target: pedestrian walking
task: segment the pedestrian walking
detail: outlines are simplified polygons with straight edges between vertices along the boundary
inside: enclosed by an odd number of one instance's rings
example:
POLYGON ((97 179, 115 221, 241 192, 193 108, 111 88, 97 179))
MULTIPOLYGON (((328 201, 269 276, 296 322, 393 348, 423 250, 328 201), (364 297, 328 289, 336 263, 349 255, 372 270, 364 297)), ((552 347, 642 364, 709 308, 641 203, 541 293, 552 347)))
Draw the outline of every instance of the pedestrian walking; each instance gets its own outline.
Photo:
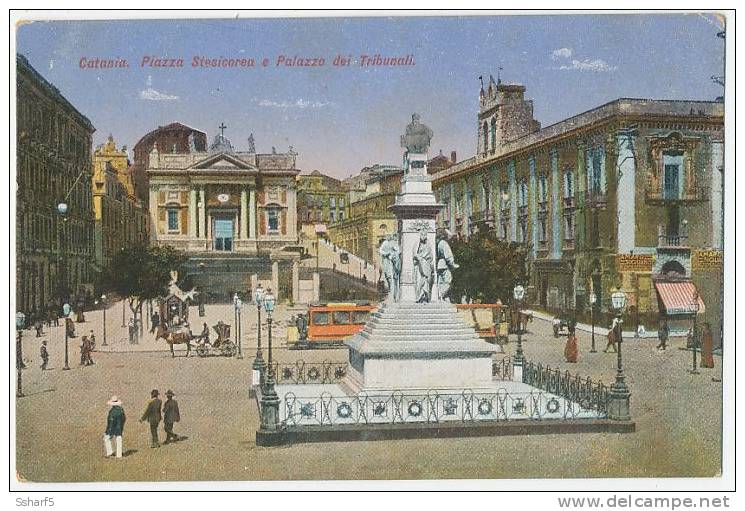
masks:
POLYGON ((70 338, 74 338, 76 337, 75 330, 74 322, 73 322, 72 318, 68 317, 65 318, 65 323, 67 331, 67 336, 70 338))
POLYGON ((617 352, 616 344, 617 340, 617 334, 618 336, 617 328, 620 328, 620 321, 618 318, 614 318, 610 329, 608 333, 607 339, 607 344, 604 350, 607 354, 609 348, 613 347, 613 353, 617 352))
POLYGON ((174 423, 180 421, 180 416, 179 407, 177 401, 173 399, 174 395, 173 391, 169 389, 166 393, 167 399, 163 406, 163 415, 164 429, 166 433, 166 438, 164 443, 167 444, 171 442, 180 440, 180 438, 177 434, 173 433, 173 429, 174 423))
POLYGON ((209 341, 209 337, 210 331, 209 333, 209 328, 206 322, 204 322, 202 331, 200 335, 200 342, 204 343, 208 343, 209 341))
POLYGON ((658 335, 659 343, 656 348, 661 351, 666 350, 666 345, 669 335, 669 329, 668 324, 666 318, 662 317, 660 320, 658 328, 658 335))
POLYGON ((87 336, 83 336, 80 347, 80 365, 88 365, 87 362, 89 343, 87 336))
POLYGON ((578 355, 578 350, 576 334, 576 327, 573 325, 569 325, 568 330, 568 335, 567 340, 564 351, 564 355, 567 362, 572 363, 577 363, 578 355))
POLYGON ((150 332, 151 334, 155 332, 159 326, 160 324, 160 316, 158 312, 154 312, 151 316, 151 327, 150 332))
POLYGON ((43 329, 43 323, 40 316, 39 315, 34 322, 34 327, 36 331, 36 338, 40 337, 44 334, 43 329))
POLYGON ((48 341, 44 340, 40 348, 40 356, 42 360, 41 369, 46 371, 48 363, 49 359, 49 354, 47 348, 47 342, 48 341))
POLYGON ((701 334, 702 341, 701 346, 701 361, 700 366, 704 368, 714 368, 713 351, 713 338, 710 325, 707 321, 703 326, 701 334))
POLYGON ((96 341, 95 337, 94 332, 93 330, 90 330, 89 340, 90 346, 90 350, 91 352, 95 351, 96 347, 96 341))
POLYGON ((150 426, 151 438, 151 448, 156 448, 160 447, 158 436, 158 426, 162 419, 161 410, 162 406, 162 402, 159 398, 159 391, 155 389, 151 391, 151 400, 149 401, 145 411, 140 420, 140 422, 148 422, 150 426))
POLYGON ((104 436, 104 445, 107 458, 122 458, 123 442, 123 430, 126 418, 122 403, 117 396, 112 396, 107 404, 111 407, 108 413, 106 430, 104 436))
POLYGON ((135 325, 134 320, 133 318, 130 318, 128 323, 128 327, 129 343, 132 344, 137 344, 136 339, 136 329, 135 325))
POLYGON ((59 314, 57 308, 53 306, 50 312, 51 322, 55 327, 59 327, 59 314))

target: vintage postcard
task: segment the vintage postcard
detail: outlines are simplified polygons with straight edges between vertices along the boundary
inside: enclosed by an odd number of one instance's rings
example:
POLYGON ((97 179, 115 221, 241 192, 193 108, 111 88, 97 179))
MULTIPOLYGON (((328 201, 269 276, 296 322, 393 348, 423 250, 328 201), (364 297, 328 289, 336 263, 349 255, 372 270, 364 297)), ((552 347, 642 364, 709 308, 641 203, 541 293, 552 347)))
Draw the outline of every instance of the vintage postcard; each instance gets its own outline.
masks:
MULTIPOLYGON (((543 489, 720 489, 733 487, 734 284, 724 268, 734 269, 733 203, 734 147, 727 47, 734 34, 734 12, 481 12, 358 13, 54 12, 11 12, 11 232, 14 270, 11 313, 16 329, 10 485, 15 490, 161 488, 167 482, 220 482, 242 490, 270 481, 378 481, 377 487, 419 489, 434 479, 451 488, 468 479, 470 489, 530 490, 539 479, 543 489)), ((696 507, 728 507, 696 500, 696 507)))

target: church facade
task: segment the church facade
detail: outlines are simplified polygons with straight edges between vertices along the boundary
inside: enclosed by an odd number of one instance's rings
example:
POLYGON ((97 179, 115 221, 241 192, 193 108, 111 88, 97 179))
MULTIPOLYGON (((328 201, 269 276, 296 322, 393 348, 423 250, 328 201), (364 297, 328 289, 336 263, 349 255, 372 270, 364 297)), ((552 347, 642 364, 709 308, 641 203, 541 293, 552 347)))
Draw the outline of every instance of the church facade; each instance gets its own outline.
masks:
POLYGON ((188 271, 197 287, 205 290, 208 299, 223 301, 236 292, 246 294, 260 282, 287 297, 297 285, 282 277, 291 273, 299 258, 297 226, 296 177, 298 173, 295 152, 258 154, 249 138, 249 151, 236 151, 224 134, 218 134, 208 148, 200 151, 198 147, 188 152, 161 152, 157 144, 149 152, 146 171, 148 180, 151 242, 170 246, 183 251, 189 256, 188 271))
POLYGON ((250 254, 267 253, 297 242, 296 222, 296 175, 300 172, 295 167, 296 154, 292 152, 281 154, 260 154, 234 151, 229 141, 222 135, 218 135, 208 151, 202 152, 180 153, 160 153, 156 147, 150 152, 148 165, 150 217, 153 242, 170 245, 189 253, 241 253, 250 254))

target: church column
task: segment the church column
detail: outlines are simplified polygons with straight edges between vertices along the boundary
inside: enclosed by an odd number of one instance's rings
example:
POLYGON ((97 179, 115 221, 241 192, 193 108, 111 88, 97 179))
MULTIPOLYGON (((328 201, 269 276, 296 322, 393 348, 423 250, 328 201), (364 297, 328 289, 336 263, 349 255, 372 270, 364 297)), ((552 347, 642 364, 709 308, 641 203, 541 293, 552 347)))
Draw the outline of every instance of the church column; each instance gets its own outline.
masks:
POLYGON ((206 197, 204 185, 201 185, 199 189, 199 202, 201 203, 201 207, 199 210, 199 237, 202 239, 206 239, 207 235, 206 220, 206 197))
POLYGON ((248 213, 249 204, 248 203, 248 193, 246 189, 242 187, 241 191, 240 212, 240 239, 247 239, 248 235, 248 231, 247 227, 249 214, 248 213))
POLYGON ((255 188, 250 188, 249 193, 249 204, 248 209, 250 216, 248 224, 249 224, 249 239, 256 239, 256 226, 257 218, 256 207, 255 188))
POLYGON ((196 238, 197 234, 197 192, 195 188, 191 187, 189 191, 189 203, 188 207, 189 215, 189 221, 188 232, 189 238, 196 238))

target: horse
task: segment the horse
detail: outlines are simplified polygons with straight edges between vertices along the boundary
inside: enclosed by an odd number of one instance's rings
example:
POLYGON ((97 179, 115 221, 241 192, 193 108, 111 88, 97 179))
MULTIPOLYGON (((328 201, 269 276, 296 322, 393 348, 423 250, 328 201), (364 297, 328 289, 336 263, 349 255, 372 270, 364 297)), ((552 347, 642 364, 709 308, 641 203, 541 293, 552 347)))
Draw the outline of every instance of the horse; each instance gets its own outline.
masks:
POLYGON ((172 357, 175 357, 173 346, 175 344, 186 344, 187 350, 186 357, 189 356, 191 349, 190 341, 194 339, 192 332, 188 329, 176 332, 170 331, 165 323, 162 323, 158 325, 156 332, 156 340, 162 338, 169 344, 172 357))

